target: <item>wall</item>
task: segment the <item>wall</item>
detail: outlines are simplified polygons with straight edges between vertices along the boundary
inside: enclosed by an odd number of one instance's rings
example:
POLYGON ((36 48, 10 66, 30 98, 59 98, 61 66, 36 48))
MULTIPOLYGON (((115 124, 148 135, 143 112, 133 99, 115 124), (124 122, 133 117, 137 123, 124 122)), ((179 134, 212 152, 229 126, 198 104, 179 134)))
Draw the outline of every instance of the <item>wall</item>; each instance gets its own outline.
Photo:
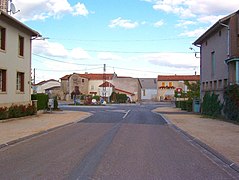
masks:
POLYGON ((7 81, 6 88, 7 92, 5 93, 0 93, 0 106, 9 106, 14 103, 15 104, 27 104, 31 102, 31 76, 30 78, 31 72, 31 43, 30 36, 24 33, 19 31, 0 20, 0 23, 2 27, 6 28, 6 50, 4 51, 0 51, 0 68, 2 69, 6 69, 7 71, 7 81), (24 72, 24 91, 23 93, 19 92, 16 91, 16 82, 17 72, 24 72), (20 34, 24 39, 24 56, 23 58, 18 56, 18 40, 20 34))

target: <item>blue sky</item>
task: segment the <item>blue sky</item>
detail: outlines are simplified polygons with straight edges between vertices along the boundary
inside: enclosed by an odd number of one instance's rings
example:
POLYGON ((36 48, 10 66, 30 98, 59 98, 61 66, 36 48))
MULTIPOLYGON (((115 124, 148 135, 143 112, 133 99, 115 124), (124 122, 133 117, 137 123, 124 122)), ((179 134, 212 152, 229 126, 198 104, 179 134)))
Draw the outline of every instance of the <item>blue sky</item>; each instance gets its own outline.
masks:
POLYGON ((222 0, 93 0, 37 0, 33 1, 27 0, 12 0, 16 7, 20 12, 14 15, 18 19, 33 29, 39 32, 46 40, 33 40, 32 68, 36 68, 36 82, 53 78, 58 79, 63 76, 74 72, 79 73, 103 73, 103 64, 106 64, 106 72, 111 73, 115 72, 120 76, 143 77, 151 77, 155 78, 159 75, 190 74, 199 73, 199 59, 194 57, 194 51, 189 49, 191 47, 198 51, 197 47, 193 47, 192 43, 213 24, 221 18, 237 10, 239 4, 239 0, 232 0, 229 2, 222 0))

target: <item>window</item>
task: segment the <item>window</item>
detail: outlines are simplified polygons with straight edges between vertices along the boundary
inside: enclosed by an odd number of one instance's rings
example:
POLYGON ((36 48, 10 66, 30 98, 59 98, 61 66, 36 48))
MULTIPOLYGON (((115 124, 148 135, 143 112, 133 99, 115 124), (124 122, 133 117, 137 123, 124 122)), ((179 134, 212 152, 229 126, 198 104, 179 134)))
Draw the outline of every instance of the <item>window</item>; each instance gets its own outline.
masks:
POLYGON ((19 54, 20 56, 24 56, 24 37, 20 36, 19 37, 19 54))
POLYGON ((146 92, 144 88, 143 91, 143 96, 146 96, 146 92))
POLYGON ((217 90, 217 81, 214 81, 214 87, 213 85, 214 90, 217 90))
POLYGON ((82 79, 82 83, 86 82, 85 81, 85 79, 82 79))
POLYGON ((221 35, 221 31, 219 31, 219 38, 221 35))
POLYGON ((91 85, 91 90, 94 90, 94 85, 91 85))
POLYGON ((17 73, 16 86, 16 90, 22 92, 24 92, 24 73, 18 72, 17 73))
POLYGON ((215 51, 214 51, 212 52, 211 53, 211 76, 214 77, 215 73, 215 65, 216 67, 215 58, 215 51))
POLYGON ((224 87, 227 87, 228 85, 228 80, 226 79, 224 79, 224 87))
POLYGON ((212 90, 212 81, 210 81, 210 85, 209 90, 212 90))
POLYGON ((6 38, 6 29, 2 27, 0 27, 0 48, 1 50, 5 50, 6 38))
POLYGON ((0 69, 0 92, 6 92, 6 70, 4 70, 0 69))
POLYGON ((219 80, 218 83, 218 88, 221 89, 222 87, 222 80, 219 80))
POLYGON ((173 82, 169 82, 169 87, 172 87, 173 86, 173 82))
POLYGON ((164 88, 166 86, 165 82, 162 82, 161 86, 162 85, 164 88))
POLYGON ((205 90, 205 82, 203 82, 202 90, 205 90))

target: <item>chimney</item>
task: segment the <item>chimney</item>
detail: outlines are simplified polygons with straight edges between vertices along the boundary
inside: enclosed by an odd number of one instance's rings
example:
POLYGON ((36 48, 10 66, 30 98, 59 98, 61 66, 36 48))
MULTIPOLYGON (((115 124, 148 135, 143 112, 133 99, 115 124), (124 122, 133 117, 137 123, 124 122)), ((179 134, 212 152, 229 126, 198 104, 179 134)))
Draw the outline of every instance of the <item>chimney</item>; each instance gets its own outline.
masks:
POLYGON ((8 9, 8 0, 0 0, 0 10, 1 10, 7 13, 8 9))

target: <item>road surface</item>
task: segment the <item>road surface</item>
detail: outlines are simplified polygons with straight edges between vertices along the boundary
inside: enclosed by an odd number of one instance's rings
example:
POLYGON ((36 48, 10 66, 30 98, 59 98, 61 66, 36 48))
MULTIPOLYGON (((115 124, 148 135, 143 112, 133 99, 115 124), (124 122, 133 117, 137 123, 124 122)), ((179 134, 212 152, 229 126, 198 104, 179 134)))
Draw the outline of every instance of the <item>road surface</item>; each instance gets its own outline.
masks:
POLYGON ((83 107, 71 107, 63 106, 64 109, 85 111, 93 113, 92 116, 80 122, 63 127, 42 135, 38 136, 32 138, 8 147, 0 149, 0 179, 83 179, 111 179, 133 180, 160 179, 165 180, 208 179, 212 180, 225 179, 238 179, 239 175, 225 165, 216 161, 212 158, 203 150, 195 146, 176 131, 159 115, 150 111, 159 105, 130 105, 128 106, 83 107))

